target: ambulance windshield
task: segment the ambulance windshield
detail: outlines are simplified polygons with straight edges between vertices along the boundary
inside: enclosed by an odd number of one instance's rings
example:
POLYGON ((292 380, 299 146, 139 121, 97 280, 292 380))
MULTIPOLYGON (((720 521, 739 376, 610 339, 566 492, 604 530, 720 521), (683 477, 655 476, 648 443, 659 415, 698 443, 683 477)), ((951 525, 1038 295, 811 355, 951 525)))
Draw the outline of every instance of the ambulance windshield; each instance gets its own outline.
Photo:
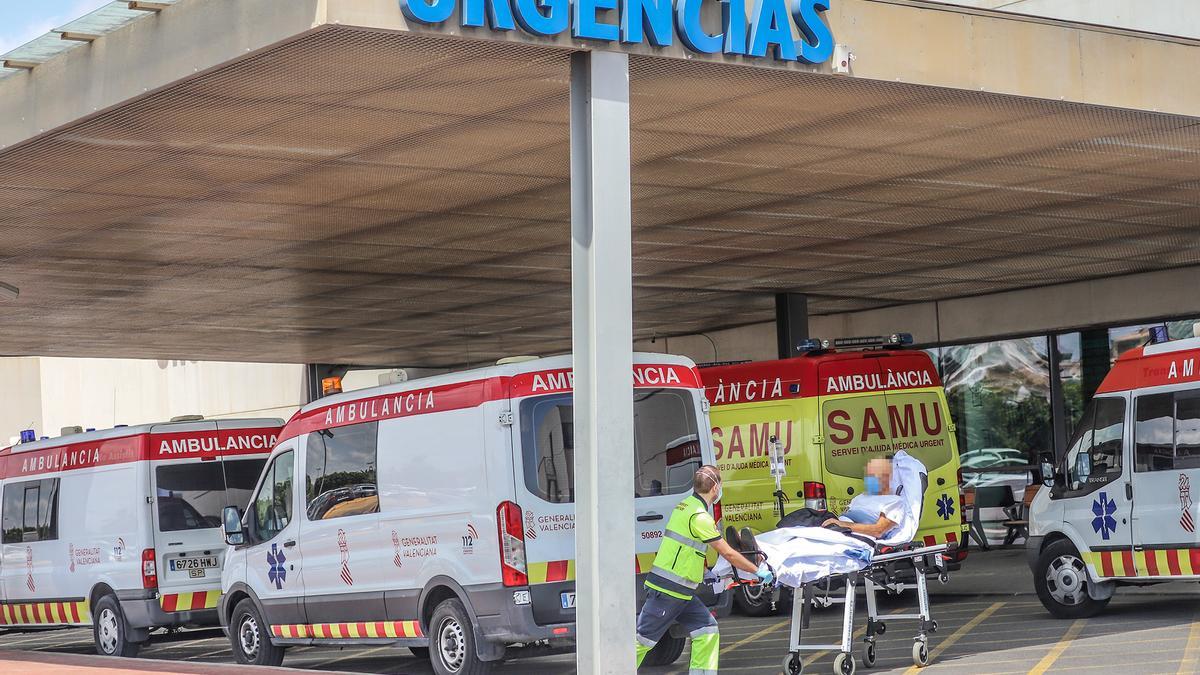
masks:
POLYGON ((166 464, 156 468, 156 499, 159 530, 164 532, 213 528, 221 526, 221 510, 226 506, 233 505, 244 509, 265 463, 265 458, 257 458, 180 464, 166 464))
MULTIPOLYGON (((676 389, 637 389, 634 401, 635 431, 635 497, 649 497, 684 493, 691 489, 693 474, 702 464, 694 400, 689 392, 676 389)), ((530 492, 551 503, 569 503, 574 501, 574 438, 572 397, 565 394, 526 399, 521 405, 521 422, 525 483, 530 492)))

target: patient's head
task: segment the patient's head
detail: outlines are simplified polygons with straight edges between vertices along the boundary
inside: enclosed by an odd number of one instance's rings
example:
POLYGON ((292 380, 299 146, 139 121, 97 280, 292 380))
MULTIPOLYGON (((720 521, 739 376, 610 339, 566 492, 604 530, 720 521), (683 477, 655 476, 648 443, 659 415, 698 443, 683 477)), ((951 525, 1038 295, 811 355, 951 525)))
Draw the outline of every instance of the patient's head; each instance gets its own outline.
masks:
POLYGON ((891 494, 892 463, 890 459, 876 458, 870 460, 867 464, 864 477, 865 489, 868 494, 891 494))

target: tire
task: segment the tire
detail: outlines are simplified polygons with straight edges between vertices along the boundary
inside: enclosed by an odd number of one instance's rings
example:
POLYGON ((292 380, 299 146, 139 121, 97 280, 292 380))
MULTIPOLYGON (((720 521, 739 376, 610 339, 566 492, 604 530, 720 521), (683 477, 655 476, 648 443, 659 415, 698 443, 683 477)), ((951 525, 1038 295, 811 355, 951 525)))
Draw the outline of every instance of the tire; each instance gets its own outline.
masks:
POLYGON ((733 600, 735 608, 744 615, 752 617, 763 617, 777 614, 782 606, 787 603, 779 602, 773 609, 771 599, 772 593, 761 585, 748 586, 740 585, 733 590, 733 600))
POLYGON ((431 657, 430 662, 436 675, 485 675, 492 672, 494 663, 480 660, 477 653, 473 628, 470 616, 457 598, 450 598, 439 603, 433 612, 429 625, 429 633, 431 657))
POLYGON ((1091 581, 1088 575, 1086 565, 1071 542, 1066 539, 1061 539, 1046 546, 1039 555, 1034 568, 1034 583, 1037 594, 1044 607, 1054 616, 1061 619, 1076 619, 1094 616, 1104 609, 1110 599, 1095 600, 1087 593, 1087 586, 1091 581))
POLYGON ((852 654, 843 652, 839 654, 835 658, 833 665, 833 671, 834 675, 854 675, 856 671, 856 664, 852 654))
POLYGON ((666 666, 675 663, 682 654, 686 645, 686 638, 672 636, 668 633, 664 635, 656 645, 644 657, 642 665, 647 666, 666 666))
POLYGON ((862 662, 864 667, 869 669, 875 666, 877 660, 876 647, 872 641, 865 644, 862 655, 862 662))
POLYGON ((926 667, 929 663, 929 657, 928 644, 923 640, 918 640, 914 642, 912 650, 912 659, 915 667, 926 667))
POLYGON ((238 663, 246 665, 279 666, 283 661, 285 649, 271 643, 267 629, 267 625, 263 620, 257 607, 251 599, 245 598, 238 603, 233 611, 229 627, 229 636, 233 653, 238 663))
POLYGON ((129 630, 119 602, 113 594, 103 596, 96 605, 93 615, 93 635, 97 654, 104 656, 136 657, 143 643, 129 641, 128 636, 129 630))
POLYGON ((428 660, 430 657, 430 648, 426 647, 408 647, 409 650, 413 656, 419 659, 428 660))

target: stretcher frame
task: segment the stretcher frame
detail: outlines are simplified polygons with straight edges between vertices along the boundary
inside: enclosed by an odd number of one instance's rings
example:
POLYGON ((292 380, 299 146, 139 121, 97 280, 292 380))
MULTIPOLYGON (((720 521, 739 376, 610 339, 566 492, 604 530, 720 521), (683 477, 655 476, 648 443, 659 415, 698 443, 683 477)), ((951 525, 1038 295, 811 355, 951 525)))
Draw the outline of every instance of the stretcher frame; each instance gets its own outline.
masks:
POLYGON ((905 587, 905 583, 896 578, 900 572, 911 569, 914 575, 917 598, 917 613, 887 615, 888 620, 917 620, 919 629, 914 637, 913 664, 920 667, 929 664, 929 634, 937 630, 937 622, 931 618, 927 575, 935 572, 942 583, 949 579, 944 555, 951 548, 946 543, 884 553, 874 556, 867 567, 857 571, 832 575, 794 588, 788 653, 783 662, 783 672, 792 675, 803 673, 802 653, 808 651, 838 651, 833 670, 836 675, 853 675, 856 670, 853 633, 858 581, 863 580, 868 619, 862 654, 863 665, 869 668, 875 665, 875 646, 877 638, 886 631, 886 624, 879 618, 875 593, 880 590, 897 595, 905 587), (812 606, 817 603, 816 592, 824 585, 823 605, 843 604, 842 639, 838 644, 804 644, 801 633, 808 625, 812 606), (844 580, 844 592, 842 597, 831 596, 828 590, 834 580, 844 580))

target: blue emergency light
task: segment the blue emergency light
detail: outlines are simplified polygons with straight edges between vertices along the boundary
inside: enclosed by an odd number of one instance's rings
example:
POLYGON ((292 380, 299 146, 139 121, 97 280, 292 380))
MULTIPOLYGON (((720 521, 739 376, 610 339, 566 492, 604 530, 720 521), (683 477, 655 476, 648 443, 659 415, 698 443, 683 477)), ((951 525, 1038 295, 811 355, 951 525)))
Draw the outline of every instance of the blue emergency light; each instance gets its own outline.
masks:
POLYGON ((1164 343, 1169 341, 1169 337, 1167 328, 1165 324, 1151 326, 1149 329, 1150 339, 1150 344, 1155 344, 1164 343))
POLYGON ((36 441, 36 433, 34 429, 30 429, 20 431, 20 443, 25 443, 32 442, 36 441))

